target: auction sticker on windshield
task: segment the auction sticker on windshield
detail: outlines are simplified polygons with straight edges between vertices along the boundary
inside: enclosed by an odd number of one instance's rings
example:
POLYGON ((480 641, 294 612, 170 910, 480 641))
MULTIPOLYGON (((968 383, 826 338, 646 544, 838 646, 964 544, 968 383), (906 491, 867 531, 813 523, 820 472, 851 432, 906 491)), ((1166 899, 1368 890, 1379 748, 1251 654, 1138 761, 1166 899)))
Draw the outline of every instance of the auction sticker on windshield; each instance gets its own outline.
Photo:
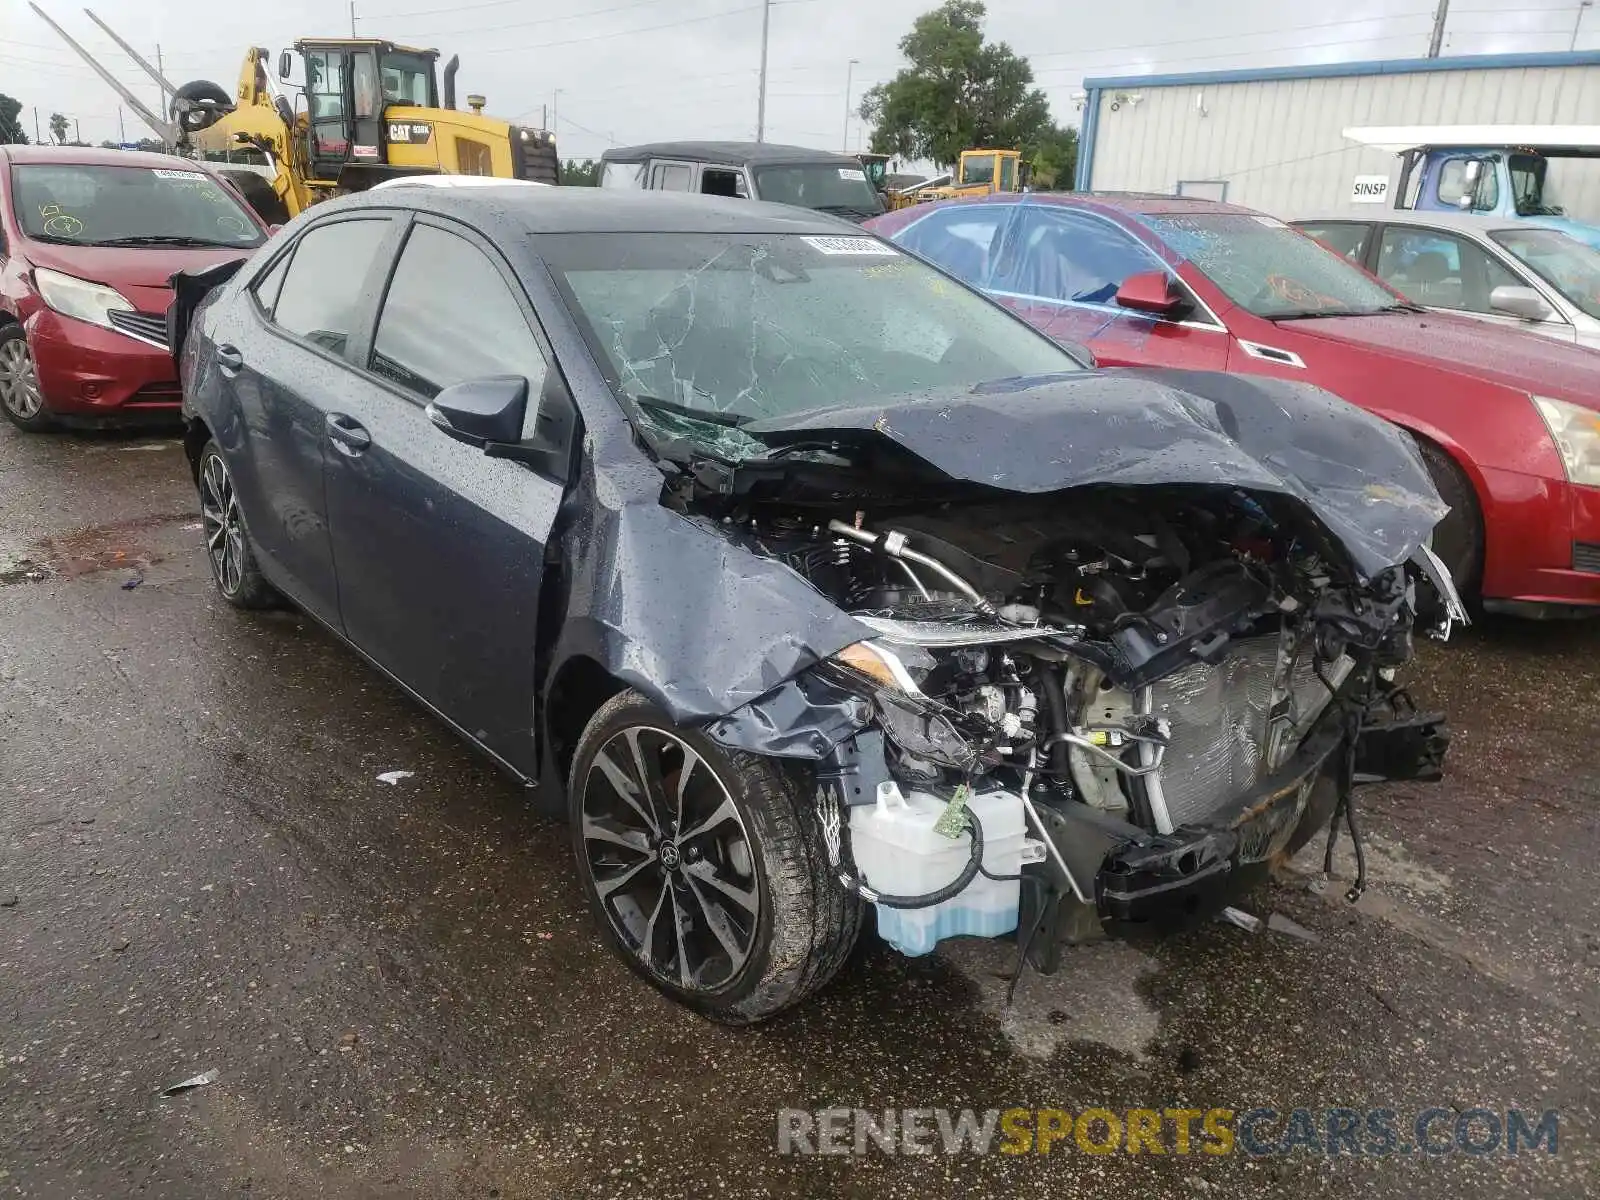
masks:
POLYGON ((845 168, 838 168, 838 174, 840 179, 853 181, 859 181, 864 182, 866 178, 864 171, 859 169, 845 168))
POLYGON ((799 239, 825 255, 900 257, 899 252, 889 245, 871 238, 842 236, 804 236, 799 239))
POLYGON ((158 178, 188 181, 198 180, 204 178, 202 172, 182 170, 160 169, 153 169, 154 176, 158 178))

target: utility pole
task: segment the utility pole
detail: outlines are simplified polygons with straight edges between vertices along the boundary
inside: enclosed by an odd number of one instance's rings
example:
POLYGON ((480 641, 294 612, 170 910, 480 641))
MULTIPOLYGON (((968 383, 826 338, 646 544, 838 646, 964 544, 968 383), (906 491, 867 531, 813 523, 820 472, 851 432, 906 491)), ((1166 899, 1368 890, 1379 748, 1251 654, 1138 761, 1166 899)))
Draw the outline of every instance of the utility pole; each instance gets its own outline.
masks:
POLYGON ((563 89, 557 88, 553 90, 551 110, 552 125, 549 131, 559 136, 559 95, 563 89))
POLYGON ((1593 6, 1593 0, 1579 0, 1578 10, 1569 45, 1569 51, 1575 50, 1585 10, 1593 6))
POLYGON ((119 144, 126 144, 126 138, 123 115, 123 108, 119 105, 118 113, 119 131, 119 144))
POLYGON ((768 39, 769 33, 771 0, 763 0, 758 111, 758 122, 755 140, 759 143, 764 141, 768 67, 768 39))
POLYGON ((860 60, 850 59, 847 65, 847 73, 845 95, 845 107, 844 130, 842 145, 842 150, 847 153, 849 148, 849 130, 851 111, 851 89, 853 73, 853 67, 858 64, 860 60))
POLYGON ((39 111, 37 106, 34 106, 35 130, 35 144, 42 144, 42 140, 40 128, 39 111))
POLYGON ((1429 49, 1426 58, 1438 58, 1441 52, 1445 31, 1449 4, 1449 0, 1438 0, 1438 6, 1434 16, 1434 22, 1429 49))
POLYGON ((548 118, 549 118, 549 105, 542 105, 541 125, 541 129, 548 132, 549 128, 548 118))
POLYGON ((75 142, 82 143, 81 130, 81 126, 78 119, 74 117, 74 122, 75 142))
POLYGON ((356 25, 356 7, 353 0, 349 4, 350 17, 351 37, 354 38, 357 36, 356 25))

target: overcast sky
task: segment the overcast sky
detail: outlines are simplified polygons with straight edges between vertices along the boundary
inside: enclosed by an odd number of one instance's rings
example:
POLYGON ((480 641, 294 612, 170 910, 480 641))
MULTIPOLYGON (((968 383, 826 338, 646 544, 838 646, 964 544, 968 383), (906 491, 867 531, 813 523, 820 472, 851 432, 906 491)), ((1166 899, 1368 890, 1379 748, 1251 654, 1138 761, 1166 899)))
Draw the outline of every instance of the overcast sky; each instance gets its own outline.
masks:
MULTIPOLYGON (((537 124, 544 105, 552 107, 563 157, 594 157, 608 145, 672 138, 754 137, 762 14, 756 0, 356 0, 357 31, 461 55, 458 93, 484 92, 490 115, 537 124)), ((1425 54, 1436 0, 1130 0, 1112 4, 1048 0, 990 0, 988 34, 1029 57, 1060 121, 1077 123, 1072 96, 1086 76, 1419 56, 1425 54)), ((930 0, 775 0, 771 13, 767 138, 832 149, 844 142, 847 62, 855 57, 851 100, 900 66, 896 44, 930 0)), ((350 7, 339 0, 284 0, 260 5, 234 0, 98 0, 93 11, 152 60, 159 43, 170 80, 213 79, 232 91, 244 49, 253 42, 277 51, 303 36, 349 35, 350 7)), ((34 105, 45 123, 53 110, 79 120, 84 140, 117 139, 119 100, 21 0, 0 0, 0 91, 20 99, 31 136, 34 105)), ((1578 0, 1452 0, 1446 45, 1447 54, 1566 50, 1579 12, 1578 0)), ((156 88, 69 0, 42 0, 40 5, 152 106, 156 88)), ((1579 49, 1600 49, 1600 8, 1586 10, 1578 37, 1579 49)), ((123 116, 129 140, 147 133, 129 111, 123 116)), ((860 121, 850 119, 849 148, 857 149, 860 121)))

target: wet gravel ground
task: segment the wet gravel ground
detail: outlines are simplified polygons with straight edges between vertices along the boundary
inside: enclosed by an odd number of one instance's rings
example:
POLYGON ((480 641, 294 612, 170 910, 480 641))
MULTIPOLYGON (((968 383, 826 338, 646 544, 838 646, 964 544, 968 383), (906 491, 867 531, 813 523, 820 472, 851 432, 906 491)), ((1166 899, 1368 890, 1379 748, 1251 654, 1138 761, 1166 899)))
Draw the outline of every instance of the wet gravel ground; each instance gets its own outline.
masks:
POLYGON ((25 438, 0 428, 0 1196, 83 1197, 1076 1196, 1589 1196, 1600 1190, 1595 1063, 1600 1062, 1600 744, 1600 626, 1495 624, 1425 652, 1413 679, 1422 698, 1449 707, 1458 731, 1448 783, 1365 790, 1373 889, 1357 907, 1310 885, 1319 852, 1258 896, 1254 912, 1280 911, 1319 936, 1317 943, 1217 924, 1163 943, 1070 950, 1057 977, 1027 977, 1006 1007, 1009 945, 971 941, 911 962, 868 940, 834 986, 803 1010, 752 1031, 718 1029, 657 998, 599 945, 571 877, 566 832, 350 653, 295 614, 241 615, 215 599, 200 548, 193 497, 176 442, 132 437, 25 438), (830 1108, 1362 1108, 1423 1109, 1560 1109, 1558 1153, 1359 1156, 1084 1155, 1069 1138, 1046 1155, 778 1155, 777 1110, 830 1108), (164 1100, 159 1089, 212 1069, 217 1082, 164 1100))

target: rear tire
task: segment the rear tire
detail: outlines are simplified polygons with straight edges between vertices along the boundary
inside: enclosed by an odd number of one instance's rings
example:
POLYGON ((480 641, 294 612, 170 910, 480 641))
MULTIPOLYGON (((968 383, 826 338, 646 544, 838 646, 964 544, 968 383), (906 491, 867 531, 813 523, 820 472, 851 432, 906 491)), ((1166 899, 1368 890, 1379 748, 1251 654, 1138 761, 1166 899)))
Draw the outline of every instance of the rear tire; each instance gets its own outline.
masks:
POLYGON ((0 409, 14 426, 28 432, 48 431, 54 424, 42 396, 36 368, 23 326, 15 324, 0 325, 0 409))
POLYGON ((1481 513, 1475 490, 1470 480, 1448 452, 1431 442, 1418 438, 1417 442, 1423 461, 1441 497, 1450 507, 1450 512, 1433 530, 1432 549, 1449 569, 1463 598, 1478 594, 1484 559, 1484 534, 1481 513))
POLYGON ((263 609, 275 606, 280 597, 261 574, 234 489, 231 475, 216 443, 209 440, 202 450, 196 474, 202 513, 202 529, 214 581, 221 595, 229 604, 242 609, 263 609))
POLYGON ((809 997, 829 981, 846 961, 860 933, 865 906, 842 887, 828 865, 812 787, 800 773, 770 758, 724 749, 697 730, 681 728, 637 692, 626 691, 605 702, 590 720, 575 753, 568 789, 569 812, 580 880, 594 917, 614 951, 655 988, 716 1021, 737 1026, 763 1020, 809 997))

